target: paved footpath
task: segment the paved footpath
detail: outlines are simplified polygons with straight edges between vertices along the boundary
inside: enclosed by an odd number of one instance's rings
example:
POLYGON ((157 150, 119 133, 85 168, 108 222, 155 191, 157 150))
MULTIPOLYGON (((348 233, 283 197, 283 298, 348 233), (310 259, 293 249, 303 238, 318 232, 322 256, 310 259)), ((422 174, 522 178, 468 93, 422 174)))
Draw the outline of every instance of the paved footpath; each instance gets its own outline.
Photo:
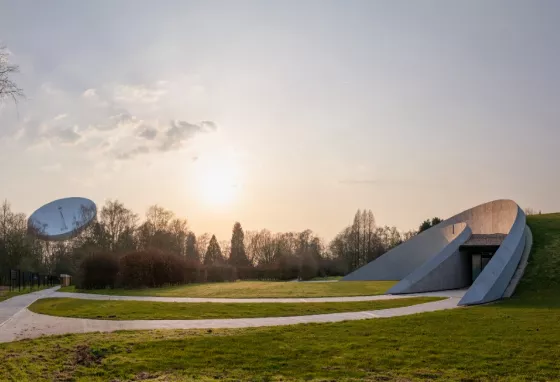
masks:
POLYGON ((54 293, 48 296, 58 298, 70 298, 94 300, 106 300, 139 301, 172 302, 195 303, 205 302, 224 303, 294 303, 317 302, 344 302, 385 300, 416 297, 436 296, 441 297, 462 297, 466 290, 450 290, 452 291, 435 292, 401 295, 382 295, 364 296, 342 297, 297 298, 203 298, 181 297, 163 297, 141 296, 119 296, 81 293, 63 292, 54 293))
POLYGON ((72 333, 105 332, 120 330, 177 329, 236 328, 290 325, 304 323, 319 323, 393 317, 440 310, 458 308, 457 304, 466 290, 459 290, 394 296, 390 295, 350 297, 300 299, 226 299, 174 298, 131 296, 107 296, 76 293, 55 293, 58 287, 15 297, 0 303, 0 342, 9 342, 23 339, 36 338, 45 335, 56 335, 72 333), (222 319, 180 320, 139 320, 117 321, 57 317, 37 314, 30 311, 26 308, 38 299, 48 297, 67 297, 98 300, 128 300, 182 302, 300 302, 323 301, 361 301, 380 300, 411 297, 418 296, 440 296, 449 298, 443 300, 399 308, 367 311, 302 316, 255 318, 222 319))

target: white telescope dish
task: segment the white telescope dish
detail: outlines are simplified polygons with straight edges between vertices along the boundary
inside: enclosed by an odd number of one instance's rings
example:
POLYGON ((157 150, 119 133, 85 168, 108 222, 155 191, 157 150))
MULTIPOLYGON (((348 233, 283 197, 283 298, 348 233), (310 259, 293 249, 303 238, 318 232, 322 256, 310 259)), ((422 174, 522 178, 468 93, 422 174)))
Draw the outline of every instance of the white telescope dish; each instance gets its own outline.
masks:
POLYGON ((77 235, 96 219, 97 211, 95 203, 87 198, 77 197, 70 197, 56 200, 49 203, 36 210, 28 219, 28 232, 44 240, 51 241, 60 241, 69 239, 77 235))

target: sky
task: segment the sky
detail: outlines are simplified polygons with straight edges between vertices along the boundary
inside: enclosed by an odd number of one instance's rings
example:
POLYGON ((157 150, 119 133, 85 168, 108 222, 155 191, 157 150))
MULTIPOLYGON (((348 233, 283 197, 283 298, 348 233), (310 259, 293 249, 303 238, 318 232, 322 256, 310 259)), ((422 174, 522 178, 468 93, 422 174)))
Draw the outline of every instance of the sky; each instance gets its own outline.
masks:
POLYGON ((27 96, 16 105, 8 102, 0 106, 0 198, 10 200, 13 209, 28 214, 51 200, 68 196, 88 197, 101 206, 108 200, 118 199, 142 217, 149 205, 158 204, 185 218, 195 233, 214 232, 220 240, 229 239, 234 222, 239 220, 245 230, 267 229, 277 232, 311 229, 328 241, 352 221, 356 209, 372 209, 378 225, 395 226, 403 231, 416 228, 424 219, 435 216, 446 218, 480 203, 502 198, 514 199, 520 206, 550 212, 560 211, 558 164, 560 160, 560 3, 556 1, 402 1, 398 0, 172 1, 52 1, 0 0, 0 42, 8 47, 11 61, 20 66, 20 73, 14 77, 27 96))

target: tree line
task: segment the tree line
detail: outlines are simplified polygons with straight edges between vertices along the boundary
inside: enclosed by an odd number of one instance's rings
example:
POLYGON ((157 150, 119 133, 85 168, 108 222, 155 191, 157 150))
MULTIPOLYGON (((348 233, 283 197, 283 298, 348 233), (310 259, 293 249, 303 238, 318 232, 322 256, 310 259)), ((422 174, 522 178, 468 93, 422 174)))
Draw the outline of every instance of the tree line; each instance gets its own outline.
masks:
POLYGON ((266 229, 255 231, 244 231, 239 221, 234 223, 230 240, 219 241, 214 234, 206 233, 197 236, 189 227, 187 220, 176 216, 173 212, 158 205, 149 206, 142 222, 139 216, 118 200, 109 200, 102 207, 95 222, 75 238, 65 241, 48 243, 27 233, 27 222, 25 214, 13 212, 9 203, 5 200, 0 209, 0 271, 3 276, 11 268, 19 268, 37 272, 57 274, 76 274, 83 259, 89 255, 102 252, 116 255, 152 249, 175 254, 189 261, 206 266, 229 266, 244 269, 249 267, 267 269, 275 267, 284 269, 286 277, 300 277, 307 278, 330 275, 344 275, 366 264, 416 234, 416 230, 400 233, 395 227, 377 227, 372 210, 358 210, 355 215, 352 224, 342 230, 334 239, 327 243, 312 231, 273 233, 266 229))

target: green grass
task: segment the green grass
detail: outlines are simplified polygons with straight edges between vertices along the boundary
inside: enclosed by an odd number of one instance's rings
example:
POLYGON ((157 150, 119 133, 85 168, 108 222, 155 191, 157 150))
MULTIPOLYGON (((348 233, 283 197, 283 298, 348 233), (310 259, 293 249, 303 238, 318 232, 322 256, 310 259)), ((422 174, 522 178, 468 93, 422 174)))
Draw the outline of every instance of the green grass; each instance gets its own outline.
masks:
POLYGON ((72 286, 59 289, 60 291, 102 294, 111 295, 178 297, 234 298, 291 298, 357 296, 383 294, 394 285, 396 281, 354 281, 318 283, 314 282, 274 282, 252 281, 239 281, 235 282, 196 284, 159 288, 141 289, 114 289, 92 290, 77 290, 72 286))
POLYGON ((10 291, 6 290, 0 291, 0 302, 8 299, 13 297, 37 291, 49 288, 51 288, 51 286, 42 286, 40 287, 35 287, 31 289, 31 288, 27 287, 20 289, 22 290, 10 291))
POLYGON ((311 280, 312 281, 329 281, 340 280, 344 277, 342 276, 327 276, 323 277, 316 277, 311 280))
POLYGON ((27 381, 54 380, 98 381, 117 380, 199 381, 222 380, 281 381, 305 380, 326 381, 446 380, 457 381, 560 381, 560 214, 531 216, 528 220, 534 235, 534 245, 529 266, 515 296, 507 301, 488 305, 393 318, 322 324, 230 330, 162 331, 144 331, 60 336, 0 345, 0 380, 27 381))
POLYGON ((184 303, 137 301, 100 301, 65 298, 51 298, 38 300, 28 308, 32 311, 38 313, 57 316, 98 319, 120 320, 193 319, 238 318, 296 316, 373 310, 395 308, 440 300, 443 298, 423 297, 391 300, 350 302, 291 303, 184 303))

